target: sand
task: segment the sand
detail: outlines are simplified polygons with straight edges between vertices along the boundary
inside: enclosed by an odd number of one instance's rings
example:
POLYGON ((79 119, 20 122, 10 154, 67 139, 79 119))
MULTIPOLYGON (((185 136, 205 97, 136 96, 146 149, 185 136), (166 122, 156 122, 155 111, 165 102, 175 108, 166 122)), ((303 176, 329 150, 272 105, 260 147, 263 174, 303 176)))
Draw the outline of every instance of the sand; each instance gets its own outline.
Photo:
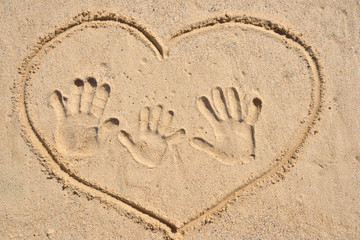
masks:
POLYGON ((0 239, 356 239, 360 237, 360 113, 359 22, 360 4, 355 1, 338 2, 258 1, 229 1, 139 2, 109 1, 97 2, 57 1, 44 3, 40 1, 1 2, 1 92, 0 213, 0 239))

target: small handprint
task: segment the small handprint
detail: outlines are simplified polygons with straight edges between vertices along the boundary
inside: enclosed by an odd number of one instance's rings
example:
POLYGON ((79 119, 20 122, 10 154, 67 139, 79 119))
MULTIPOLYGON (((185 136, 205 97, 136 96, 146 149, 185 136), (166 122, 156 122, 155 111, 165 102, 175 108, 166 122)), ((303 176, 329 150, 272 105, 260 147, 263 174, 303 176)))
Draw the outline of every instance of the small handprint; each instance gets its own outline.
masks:
POLYGON ((109 119, 100 124, 104 109, 108 100, 110 92, 110 86, 106 83, 97 88, 97 80, 93 78, 88 78, 86 82, 77 78, 71 88, 71 95, 69 99, 65 98, 58 90, 54 91, 51 97, 50 102, 55 112, 56 118, 56 128, 54 136, 55 142, 58 146, 58 150, 67 154, 67 155, 82 156, 86 156, 94 154, 97 150, 100 144, 104 142, 109 132, 120 124, 119 123, 118 119, 112 118, 109 119))
POLYGON ((180 129, 174 132, 170 127, 174 114, 172 111, 165 112, 162 106, 158 105, 152 110, 148 107, 141 109, 139 116, 139 127, 134 139, 124 130, 120 131, 118 136, 120 141, 129 151, 137 162, 151 168, 158 166, 161 162, 167 150, 182 139, 185 134, 185 129, 180 129))
POLYGON ((229 165, 237 163, 245 164, 255 158, 255 150, 254 125, 258 118, 261 111, 262 101, 257 97, 252 99, 249 104, 246 116, 244 118, 244 106, 241 104, 243 99, 240 99, 239 92, 234 88, 227 89, 227 95, 226 99, 223 90, 219 87, 215 87, 212 91, 212 100, 213 104, 211 105, 207 97, 203 96, 197 99, 197 105, 199 110, 211 125, 215 134, 215 142, 212 144, 201 138, 197 137, 191 140, 191 145, 196 148, 205 152, 216 159, 221 163, 229 165))

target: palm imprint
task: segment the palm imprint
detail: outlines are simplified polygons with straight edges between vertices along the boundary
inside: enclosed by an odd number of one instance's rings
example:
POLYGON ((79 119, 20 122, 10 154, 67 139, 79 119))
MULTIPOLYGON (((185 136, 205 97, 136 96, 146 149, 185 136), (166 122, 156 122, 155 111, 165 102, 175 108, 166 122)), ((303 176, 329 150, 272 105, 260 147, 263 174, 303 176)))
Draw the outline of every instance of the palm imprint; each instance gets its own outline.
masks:
POLYGON ((97 151, 99 147, 105 140, 109 131, 119 125, 118 119, 112 118, 105 121, 101 124, 100 122, 102 118, 104 110, 110 94, 110 86, 106 83, 97 88, 97 80, 93 78, 88 78, 86 82, 77 78, 71 88, 71 94, 69 99, 65 98, 58 90, 54 91, 51 97, 50 102, 55 112, 56 118, 56 128, 54 136, 59 151, 64 152, 70 155, 85 156, 93 154, 97 151))
POLYGON ((174 114, 172 111, 164 111, 162 106, 158 105, 153 109, 146 107, 141 110, 139 116, 139 127, 137 133, 133 135, 135 138, 131 136, 124 130, 120 131, 118 136, 120 141, 132 155, 137 162, 151 168, 158 166, 162 161, 167 150, 182 139, 185 134, 185 129, 180 129, 174 132, 170 127, 174 114))
POLYGON ((260 114, 262 102, 259 98, 253 98, 248 104, 246 117, 245 114, 243 99, 240 99, 238 91, 234 88, 228 88, 226 98, 221 87, 215 87, 212 91, 212 105, 207 97, 203 96, 197 99, 197 105, 199 110, 210 124, 214 131, 215 137, 215 141, 210 143, 202 138, 196 137, 191 140, 191 145, 196 148, 208 154, 222 163, 229 165, 237 163, 243 164, 249 162, 255 158, 255 150, 254 125, 260 114))

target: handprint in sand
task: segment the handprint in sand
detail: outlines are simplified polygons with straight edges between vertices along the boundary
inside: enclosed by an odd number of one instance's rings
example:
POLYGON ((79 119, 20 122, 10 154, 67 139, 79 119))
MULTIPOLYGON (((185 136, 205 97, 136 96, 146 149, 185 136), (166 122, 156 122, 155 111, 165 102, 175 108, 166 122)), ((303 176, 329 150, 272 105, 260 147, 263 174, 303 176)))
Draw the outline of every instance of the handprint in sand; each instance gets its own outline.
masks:
POLYGON ((50 103, 54 110, 56 118, 56 127, 54 136, 55 142, 58 148, 58 151, 63 152, 68 155, 79 156, 86 156, 94 154, 105 140, 111 130, 119 125, 118 119, 112 118, 108 119, 101 123, 104 110, 110 94, 110 86, 106 83, 98 87, 97 82, 95 78, 88 78, 86 82, 77 78, 71 86, 71 92, 69 98, 64 97, 60 91, 56 90, 51 96, 50 103))
POLYGON ((206 153, 220 162, 224 164, 231 165, 237 163, 242 164, 247 163, 255 158, 255 147, 254 126, 261 112, 262 101, 257 96, 248 102, 250 103, 244 103, 244 99, 236 88, 227 88, 225 97, 224 90, 220 87, 215 87, 212 91, 212 104, 207 97, 203 96, 197 99, 197 107, 210 124, 214 131, 215 139, 211 142, 199 137, 196 137, 191 140, 191 145, 196 148, 206 153))
POLYGON ((172 130, 171 125, 174 115, 174 111, 165 111, 161 105, 159 105, 152 109, 148 107, 141 109, 139 116, 139 126, 137 132, 131 136, 129 133, 123 130, 118 135, 120 141, 132 155, 137 162, 151 168, 158 166, 162 161, 167 151, 172 149, 173 145, 184 139, 185 131, 184 129, 172 130))

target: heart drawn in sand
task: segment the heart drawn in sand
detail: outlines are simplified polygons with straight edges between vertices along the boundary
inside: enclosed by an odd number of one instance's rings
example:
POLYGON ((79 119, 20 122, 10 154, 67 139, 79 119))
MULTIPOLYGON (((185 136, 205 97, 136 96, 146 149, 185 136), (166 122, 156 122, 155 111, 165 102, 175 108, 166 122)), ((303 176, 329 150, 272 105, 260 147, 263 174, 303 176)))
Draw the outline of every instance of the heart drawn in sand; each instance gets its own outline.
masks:
POLYGON ((219 209, 246 189, 266 181, 274 181, 293 164, 294 155, 305 141, 319 113, 322 100, 323 82, 318 61, 312 49, 297 36, 281 26, 268 21, 246 16, 225 16, 194 24, 175 32, 169 40, 163 42, 145 27, 126 17, 107 13, 82 13, 67 24, 41 40, 35 51, 24 62, 21 86, 19 93, 20 117, 25 135, 49 171, 68 184, 81 191, 113 204, 173 233, 177 233, 219 209))

